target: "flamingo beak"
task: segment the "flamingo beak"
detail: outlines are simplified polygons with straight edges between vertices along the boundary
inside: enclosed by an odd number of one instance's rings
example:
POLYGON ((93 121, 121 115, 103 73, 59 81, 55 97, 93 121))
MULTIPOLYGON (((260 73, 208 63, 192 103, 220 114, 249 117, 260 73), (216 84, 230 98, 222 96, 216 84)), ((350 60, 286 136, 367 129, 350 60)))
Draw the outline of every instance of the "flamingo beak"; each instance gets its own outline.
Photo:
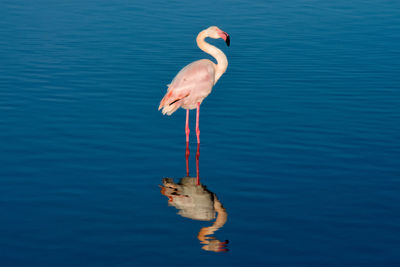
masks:
POLYGON ((219 33, 218 31, 219 36, 225 41, 228 47, 230 46, 230 38, 229 34, 225 33, 227 32, 220 31, 219 33))

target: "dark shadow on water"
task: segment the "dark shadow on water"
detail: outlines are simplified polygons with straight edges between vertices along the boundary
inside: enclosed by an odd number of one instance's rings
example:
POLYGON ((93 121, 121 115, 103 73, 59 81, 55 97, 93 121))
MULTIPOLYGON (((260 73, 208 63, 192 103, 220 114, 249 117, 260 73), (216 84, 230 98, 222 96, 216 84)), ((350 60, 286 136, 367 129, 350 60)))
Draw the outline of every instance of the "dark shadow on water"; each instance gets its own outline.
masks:
POLYGON ((202 249, 207 251, 222 252, 227 252, 228 250, 227 246, 228 240, 222 242, 216 239, 213 235, 217 230, 224 226, 227 220, 227 213, 221 202, 220 202, 215 193, 211 192, 206 186, 200 183, 199 170, 200 145, 197 146, 196 159, 196 177, 189 177, 189 157, 190 153, 188 143, 186 149, 186 166, 187 170, 186 177, 181 178, 176 184, 172 178, 162 178, 161 194, 168 198, 168 206, 172 206, 179 210, 178 215, 195 220, 206 221, 211 221, 215 220, 211 226, 201 228, 197 236, 201 244, 203 244, 202 249))

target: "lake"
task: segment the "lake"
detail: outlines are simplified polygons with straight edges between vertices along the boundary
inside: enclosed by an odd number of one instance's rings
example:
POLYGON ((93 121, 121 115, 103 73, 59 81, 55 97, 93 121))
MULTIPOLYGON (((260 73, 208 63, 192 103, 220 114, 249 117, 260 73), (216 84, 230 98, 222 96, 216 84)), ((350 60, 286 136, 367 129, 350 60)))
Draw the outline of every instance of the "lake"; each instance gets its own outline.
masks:
POLYGON ((0 181, 0 266, 8 266, 279 266, 400 266, 400 213, 400 1, 317 1, 313 0, 275 1, 147 1, 47 1, 6 1, 0 4, 0 181), (195 40, 198 32, 214 24, 231 35, 231 47, 220 40, 206 40, 223 50, 229 61, 228 69, 202 104, 200 117, 201 143, 198 153, 195 131, 195 110, 190 113, 191 135, 187 153, 185 141, 185 111, 180 109, 171 116, 164 116, 157 109, 169 83, 180 69, 194 60, 211 57, 198 49, 195 40), (197 162, 200 186, 195 182, 197 162))

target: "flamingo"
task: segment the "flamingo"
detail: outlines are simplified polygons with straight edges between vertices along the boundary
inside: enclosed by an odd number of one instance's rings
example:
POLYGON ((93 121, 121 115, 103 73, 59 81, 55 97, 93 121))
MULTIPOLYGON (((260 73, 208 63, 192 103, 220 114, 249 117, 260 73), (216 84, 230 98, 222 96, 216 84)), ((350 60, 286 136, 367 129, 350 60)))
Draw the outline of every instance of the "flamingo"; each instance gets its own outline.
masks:
POLYGON ((200 144, 199 116, 200 110, 200 105, 205 98, 211 93, 213 87, 226 70, 228 65, 228 61, 226 56, 221 50, 205 41, 205 38, 209 37, 215 39, 222 38, 229 47, 230 43, 230 36, 216 26, 212 26, 199 33, 196 40, 199 48, 212 56, 216 59, 217 64, 207 59, 203 59, 195 61, 186 66, 177 74, 168 87, 167 93, 161 101, 158 110, 162 109, 163 114, 171 115, 180 107, 186 110, 186 124, 185 128, 186 138, 186 143, 189 143, 189 110, 197 108, 196 119, 196 129, 197 143, 200 144))

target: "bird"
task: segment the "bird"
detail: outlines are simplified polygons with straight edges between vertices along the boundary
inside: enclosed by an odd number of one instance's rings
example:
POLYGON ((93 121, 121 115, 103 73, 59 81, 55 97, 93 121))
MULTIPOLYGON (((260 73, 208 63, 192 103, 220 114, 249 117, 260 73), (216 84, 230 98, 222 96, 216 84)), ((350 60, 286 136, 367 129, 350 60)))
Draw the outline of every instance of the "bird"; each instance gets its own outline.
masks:
POLYGON ((211 92, 213 87, 225 72, 228 65, 228 61, 226 55, 218 48, 206 42, 205 37, 216 39, 222 38, 226 43, 230 47, 230 38, 229 34, 223 31, 216 26, 211 26, 203 30, 197 35, 196 41, 199 48, 206 53, 214 57, 217 63, 216 64, 212 61, 208 59, 201 59, 193 62, 181 69, 168 86, 167 92, 161 101, 158 110, 162 109, 163 114, 171 115, 179 108, 186 109, 186 123, 185 127, 186 139, 187 144, 189 141, 189 111, 193 109, 197 109, 196 116, 196 129, 197 143, 200 144, 199 116, 200 110, 200 105, 203 101, 211 92))

